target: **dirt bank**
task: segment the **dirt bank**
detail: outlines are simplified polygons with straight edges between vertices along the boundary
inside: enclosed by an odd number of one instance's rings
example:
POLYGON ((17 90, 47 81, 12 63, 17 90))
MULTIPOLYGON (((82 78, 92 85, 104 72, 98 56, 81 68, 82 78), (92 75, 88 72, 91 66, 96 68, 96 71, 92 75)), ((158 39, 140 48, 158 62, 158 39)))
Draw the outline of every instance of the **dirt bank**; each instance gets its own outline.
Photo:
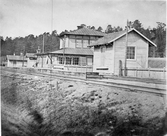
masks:
POLYGON ((12 133, 13 132, 18 132, 22 134, 22 130, 26 136, 31 133, 29 129, 24 130, 25 128, 29 128, 29 124, 34 123, 34 117, 31 113, 35 111, 39 113, 43 119, 42 122, 44 124, 51 125, 50 127, 55 133, 60 132, 67 130, 78 131, 86 131, 95 134, 101 131, 107 132, 113 135, 115 134, 120 135, 125 135, 124 133, 130 136, 132 132, 137 135, 141 133, 141 132, 146 135, 150 135, 158 133, 162 135, 164 130, 163 123, 163 119, 165 116, 165 108, 164 101, 163 97, 159 97, 151 94, 131 92, 128 90, 82 83, 78 82, 65 81, 56 79, 54 80, 50 78, 41 78, 34 76, 25 76, 15 75, 13 78, 9 77, 2 77, 1 82, 2 114, 2 123, 4 127, 3 133, 7 135, 6 130, 10 129, 12 133), (118 133, 121 126, 122 132, 118 133), (23 123, 22 127, 17 127, 23 123))

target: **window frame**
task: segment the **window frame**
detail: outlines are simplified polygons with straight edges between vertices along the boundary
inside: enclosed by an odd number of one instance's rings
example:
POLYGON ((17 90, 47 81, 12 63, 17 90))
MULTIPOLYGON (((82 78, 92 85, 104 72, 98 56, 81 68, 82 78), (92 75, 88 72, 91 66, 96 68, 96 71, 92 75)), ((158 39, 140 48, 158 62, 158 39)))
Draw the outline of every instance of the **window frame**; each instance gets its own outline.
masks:
POLYGON ((82 39, 77 39, 76 38, 75 43, 76 48, 80 48, 81 50, 83 47, 83 43, 82 39), (81 42, 76 42, 79 41, 81 42))
POLYGON ((57 60, 58 58, 58 64, 63 65, 64 63, 64 57, 62 56, 58 56, 57 60))
POLYGON ((126 53, 126 59, 129 60, 133 60, 131 61, 136 60, 136 46, 132 45, 131 46, 127 46, 126 53), (134 59, 128 58, 128 48, 134 48, 134 59))
POLYGON ((79 57, 73 57, 72 60, 73 58, 72 65, 77 66, 79 65, 79 57), (75 59, 77 59, 78 62, 76 63, 75 59))
POLYGON ((64 64, 68 65, 72 65, 72 58, 67 56, 66 58, 65 56, 66 62, 65 60, 66 63, 64 64))

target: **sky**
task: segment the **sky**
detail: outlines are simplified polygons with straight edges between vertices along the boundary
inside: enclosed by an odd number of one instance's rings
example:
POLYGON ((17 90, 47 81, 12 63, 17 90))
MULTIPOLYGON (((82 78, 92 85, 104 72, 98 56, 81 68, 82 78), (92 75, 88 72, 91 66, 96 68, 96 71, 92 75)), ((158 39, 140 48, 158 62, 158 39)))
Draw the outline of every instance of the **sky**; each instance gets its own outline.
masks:
POLYGON ((24 37, 32 34, 35 36, 42 34, 46 32, 52 33, 51 32, 56 29, 58 34, 65 30, 73 30, 77 29, 77 26, 81 24, 85 24, 88 26, 95 26, 95 28, 102 27, 104 31, 108 25, 117 26, 125 27, 127 20, 131 21, 135 21, 137 18, 141 22, 144 28, 148 28, 149 27, 153 28, 157 26, 156 22, 162 22, 166 24, 166 1, 162 0, 161 1, 139 0, 128 0, 130 1, 124 0, 0 0, 0 36, 7 37, 13 37, 11 38, 20 37, 24 37))

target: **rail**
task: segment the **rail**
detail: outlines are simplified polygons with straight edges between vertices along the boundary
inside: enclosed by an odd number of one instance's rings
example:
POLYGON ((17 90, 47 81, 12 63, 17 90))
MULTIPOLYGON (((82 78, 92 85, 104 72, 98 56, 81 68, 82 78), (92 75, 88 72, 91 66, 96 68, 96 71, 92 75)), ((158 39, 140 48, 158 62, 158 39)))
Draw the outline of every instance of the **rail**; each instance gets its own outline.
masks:
MULTIPOLYGON (((38 76, 43 77, 47 77, 55 79, 56 78, 65 80, 76 81, 83 82, 87 84, 94 84, 106 86, 119 88, 123 88, 127 90, 127 91, 131 91, 142 92, 149 93, 157 95, 164 96, 166 95, 166 84, 162 83, 150 83, 152 82, 147 83, 138 81, 127 80, 123 79, 99 79, 85 78, 85 76, 78 77, 77 75, 66 75, 58 73, 51 71, 48 72, 48 70, 44 72, 45 71, 39 71, 36 69, 25 69, 21 70, 15 69, 6 69, 4 68, 0 70, 6 71, 12 73, 14 73, 13 72, 22 74, 38 76)), ((89 74, 91 74, 90 72, 89 74)))

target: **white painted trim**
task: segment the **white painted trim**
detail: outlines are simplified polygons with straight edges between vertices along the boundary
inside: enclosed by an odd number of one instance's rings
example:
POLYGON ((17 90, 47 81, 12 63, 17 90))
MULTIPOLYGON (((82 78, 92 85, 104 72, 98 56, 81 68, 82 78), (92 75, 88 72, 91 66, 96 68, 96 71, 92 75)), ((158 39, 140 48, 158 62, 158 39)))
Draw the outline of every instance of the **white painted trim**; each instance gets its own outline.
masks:
POLYGON ((147 49, 146 62, 146 67, 144 68, 148 68, 148 62, 149 50, 149 43, 147 41, 147 49))
MULTIPOLYGON (((142 34, 135 29, 133 28, 129 30, 128 33, 134 30, 134 31, 146 40, 152 44, 156 47, 158 46, 150 40, 142 34)), ((120 38, 126 34, 126 32, 124 33, 118 37, 117 37, 114 39, 108 42, 109 43, 110 43, 120 38)), ((93 44, 93 46, 94 46, 94 45, 93 44)))
POLYGON ((137 30, 133 28, 131 31, 134 30, 136 32, 145 39, 156 47, 158 46, 150 40, 138 31, 137 30))
POLYGON ((114 41, 113 44, 113 73, 115 73, 115 42, 117 41, 114 41))
MULTIPOLYGON (((133 59, 125 59, 128 61, 136 61, 137 60, 136 56, 137 58, 137 51, 136 53, 137 50, 135 45, 129 45, 126 47, 135 47, 135 58, 133 59)), ((126 56, 127 56, 127 55, 126 54, 126 56)))

